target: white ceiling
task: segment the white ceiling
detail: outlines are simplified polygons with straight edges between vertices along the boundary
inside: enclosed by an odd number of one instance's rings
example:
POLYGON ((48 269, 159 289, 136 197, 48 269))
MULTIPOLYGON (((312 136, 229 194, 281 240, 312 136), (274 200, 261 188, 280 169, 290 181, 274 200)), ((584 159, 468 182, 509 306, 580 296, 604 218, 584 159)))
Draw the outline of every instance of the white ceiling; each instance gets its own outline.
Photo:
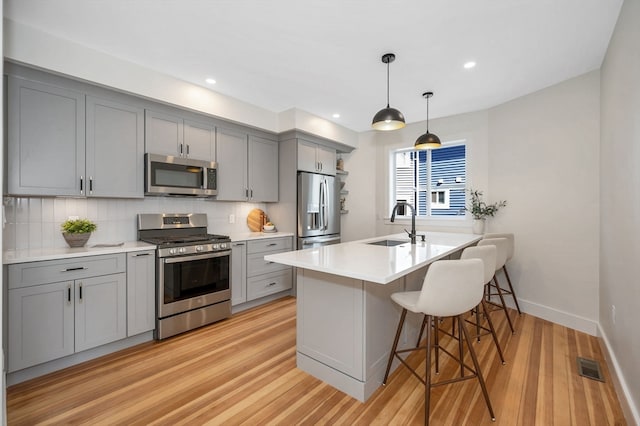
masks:
POLYGON ((382 53, 396 53, 396 61, 390 64, 390 104, 404 113, 408 123, 426 119, 426 102, 421 95, 427 89, 436 93, 429 101, 430 119, 487 108, 600 67, 623 0, 212 0, 4 0, 4 14, 7 18, 202 86, 207 76, 217 80, 213 90, 276 112, 296 107, 340 124, 355 131, 369 130, 373 115, 386 105, 386 65, 381 62, 382 53), (472 59, 478 64, 473 70, 464 70, 462 64, 472 59), (331 117, 334 111, 342 114, 338 120, 331 117))

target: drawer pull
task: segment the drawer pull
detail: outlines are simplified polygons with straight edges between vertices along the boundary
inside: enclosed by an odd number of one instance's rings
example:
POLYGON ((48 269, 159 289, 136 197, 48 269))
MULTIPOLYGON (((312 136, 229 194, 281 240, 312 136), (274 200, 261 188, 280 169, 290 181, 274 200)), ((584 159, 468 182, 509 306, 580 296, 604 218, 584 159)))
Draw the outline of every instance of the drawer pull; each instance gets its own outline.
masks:
POLYGON ((269 265, 274 263, 275 262, 269 261, 267 261, 266 264, 269 265))
POLYGON ((271 243, 266 245, 268 246, 266 247, 277 246, 277 243, 271 243))
POLYGON ((134 257, 138 257, 147 256, 151 255, 151 253, 142 253, 140 254, 135 254, 134 257))
POLYGON ((69 272, 82 270, 86 270, 89 268, 85 267, 76 267, 72 268, 68 268, 64 270, 60 271, 61 272, 69 272))
POLYGON ((277 284, 277 282, 272 282, 268 284, 266 285, 268 286, 273 286, 277 284))

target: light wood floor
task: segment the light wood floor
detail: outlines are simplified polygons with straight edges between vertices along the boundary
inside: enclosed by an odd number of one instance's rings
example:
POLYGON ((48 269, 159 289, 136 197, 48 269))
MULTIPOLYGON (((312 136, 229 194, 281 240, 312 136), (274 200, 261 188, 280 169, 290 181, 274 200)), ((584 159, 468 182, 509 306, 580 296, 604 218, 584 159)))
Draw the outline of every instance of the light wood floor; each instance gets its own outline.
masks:
MULTIPOLYGON (((295 298, 286 298, 237 315, 230 319, 165 341, 148 343, 10 387, 7 391, 7 412, 9 425, 58 424, 139 424, 188 425, 211 424, 284 425, 307 424, 353 425, 422 424, 424 414, 423 385, 401 366, 364 405, 295 368, 295 298)), ((511 336, 501 311, 491 314, 497 324, 508 365, 501 365, 488 335, 476 346, 497 419, 495 423, 491 422, 476 380, 435 388, 432 393, 431 419, 432 425, 625 425, 624 419, 596 338, 526 315, 514 315, 517 333, 511 336), (606 384, 577 375, 576 356, 599 360, 604 370, 606 384)), ((455 374, 453 362, 444 361, 440 377, 455 374)), ((424 371, 424 356, 412 356, 410 362, 424 371)))

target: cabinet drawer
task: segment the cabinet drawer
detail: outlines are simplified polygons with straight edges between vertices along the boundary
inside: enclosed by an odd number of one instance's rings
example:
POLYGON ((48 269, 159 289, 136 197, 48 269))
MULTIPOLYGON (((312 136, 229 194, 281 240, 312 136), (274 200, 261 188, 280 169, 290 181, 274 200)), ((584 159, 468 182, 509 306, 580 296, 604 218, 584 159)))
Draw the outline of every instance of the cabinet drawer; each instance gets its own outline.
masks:
POLYGON ((248 278, 247 283, 247 300, 251 300, 292 288, 292 268, 287 269, 289 270, 261 275, 256 277, 248 278))
POLYGON ((249 277, 261 274, 267 273, 274 272, 291 268, 290 266, 280 264, 264 260, 265 253, 259 253, 255 254, 247 255, 247 276, 249 277))
POLYGON ((247 252, 248 254, 264 252, 281 251, 288 251, 292 250, 292 237, 282 237, 280 238, 274 238, 264 239, 252 241, 248 241, 247 252))
POLYGON ((25 287, 47 283, 51 283, 124 272, 126 271, 126 258, 124 253, 119 254, 91 256, 60 260, 43 261, 14 264, 8 265, 8 289, 25 287))

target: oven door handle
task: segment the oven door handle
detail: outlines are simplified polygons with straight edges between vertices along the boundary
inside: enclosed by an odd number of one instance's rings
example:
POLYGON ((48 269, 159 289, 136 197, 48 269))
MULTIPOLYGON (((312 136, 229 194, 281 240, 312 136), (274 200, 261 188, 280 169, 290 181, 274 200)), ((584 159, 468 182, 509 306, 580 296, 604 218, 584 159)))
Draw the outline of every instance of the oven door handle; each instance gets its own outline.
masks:
POLYGON ((189 255, 172 258, 162 258, 163 263, 169 264, 174 263, 179 263, 191 261, 196 260, 200 260, 221 257, 228 256, 231 254, 231 250, 224 251, 197 255, 189 255))

